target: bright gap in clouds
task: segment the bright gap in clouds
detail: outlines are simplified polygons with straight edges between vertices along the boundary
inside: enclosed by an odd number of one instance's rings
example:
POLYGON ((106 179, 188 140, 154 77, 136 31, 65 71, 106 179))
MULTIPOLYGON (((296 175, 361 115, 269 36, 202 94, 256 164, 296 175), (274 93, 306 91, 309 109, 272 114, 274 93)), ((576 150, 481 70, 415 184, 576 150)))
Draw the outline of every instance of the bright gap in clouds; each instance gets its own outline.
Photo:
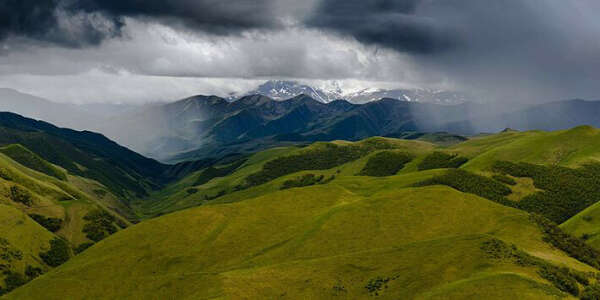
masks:
POLYGON ((327 85, 330 80, 338 80, 347 90, 374 87, 413 87, 426 80, 431 85, 447 83, 441 81, 435 82, 431 76, 426 76, 412 65, 409 58, 395 52, 362 45, 351 38, 343 37, 312 29, 293 27, 280 31, 251 31, 235 36, 221 37, 178 30, 159 24, 128 19, 123 37, 107 40, 98 47, 75 49, 52 47, 30 48, 0 56, 0 87, 7 87, 60 102, 85 103, 99 102, 122 103, 141 103, 170 101, 197 94, 226 96, 231 93, 239 94, 254 88, 267 79, 285 79, 298 80, 320 86, 327 85))

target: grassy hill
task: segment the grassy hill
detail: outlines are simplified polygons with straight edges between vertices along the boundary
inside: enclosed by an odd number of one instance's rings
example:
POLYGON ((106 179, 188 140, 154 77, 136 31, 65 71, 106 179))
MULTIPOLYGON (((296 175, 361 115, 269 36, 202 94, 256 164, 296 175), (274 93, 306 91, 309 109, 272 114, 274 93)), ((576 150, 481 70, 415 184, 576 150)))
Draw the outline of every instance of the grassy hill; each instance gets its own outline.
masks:
POLYGON ((10 113, 0 113, 0 146, 10 146, 2 152, 29 167, 40 170, 43 166, 39 165, 35 166, 36 156, 48 162, 61 167, 71 174, 92 179, 101 183, 125 201, 134 198, 146 195, 149 190, 158 188, 169 180, 163 175, 169 171, 170 167, 142 156, 121 146, 99 134, 85 131, 76 131, 68 129, 59 128, 47 123, 26 118, 10 113), (35 156, 27 154, 21 149, 11 150, 13 144, 18 144, 33 152, 35 156), (17 155, 25 155, 21 157, 17 155))
POLYGON ((354 192, 337 183, 276 192, 231 204, 213 205, 187 210, 144 222, 107 239, 57 269, 11 294, 8 299, 67 298, 166 298, 194 299, 203 298, 333 298, 368 298, 376 294, 389 298, 422 298, 451 294, 501 298, 507 296, 498 289, 519 286, 532 299, 551 299, 566 295, 540 276, 537 266, 521 265, 506 257, 496 258, 493 254, 496 248, 486 249, 485 244, 497 239, 542 259, 547 263, 567 266, 574 270, 588 272, 594 269, 570 257, 543 241, 543 234, 526 213, 444 187, 398 188, 396 184, 411 181, 403 178, 385 188, 369 191, 354 187, 354 192))
MULTIPOLYGON (((28 282, 27 265, 46 273, 4 296, 8 299, 196 299, 215 298, 224 299, 301 298, 324 299, 509 299, 592 299, 600 285, 600 237, 600 207, 600 130, 588 126, 561 131, 505 132, 442 145, 421 141, 377 137, 355 142, 320 142, 304 147, 273 148, 250 155, 235 155, 216 161, 201 161, 161 169, 180 179, 164 186, 146 176, 140 184, 148 194, 125 201, 102 181, 76 173, 24 145, 8 144, 0 149, 0 214, 6 214, 6 222, 0 224, 0 236, 10 244, 2 249, 22 251, 23 259, 14 260, 0 279, 0 287, 7 288, 11 282, 28 282), (65 241, 70 259, 58 267, 44 254, 57 247, 57 239, 65 241), (133 226, 122 216, 144 220, 133 226), (19 241, 18 234, 28 237, 19 241)), ((103 174, 118 172, 109 164, 103 174)))
POLYGON ((10 145, 0 149, 0 294, 11 290, 59 265, 71 256, 103 238, 131 224, 123 217, 132 212, 106 187, 98 182, 87 178, 76 176, 61 168, 48 162, 21 145, 10 145), (98 217, 99 211, 104 213, 98 217))
POLYGON ((48 270, 49 268, 38 255, 48 250, 50 243, 55 237, 54 235, 35 222, 22 212, 16 208, 5 204, 0 204, 0 271, 0 295, 11 290, 29 280, 34 276, 26 276, 27 270, 35 270, 39 268, 40 272, 48 270))
POLYGON ((473 138, 459 144, 440 146, 425 142, 378 138, 355 142, 316 143, 307 147, 274 148, 249 156, 233 157, 193 173, 133 203, 136 214, 147 220, 109 236, 64 264, 7 295, 7 299, 78 299, 101 298, 128 299, 205 299, 309 298, 320 299, 482 299, 551 299, 574 298, 593 299, 600 270, 600 253, 596 249, 597 215, 600 210, 593 200, 599 188, 596 163, 600 157, 600 131, 590 127, 578 127, 570 130, 551 132, 507 132, 473 138))

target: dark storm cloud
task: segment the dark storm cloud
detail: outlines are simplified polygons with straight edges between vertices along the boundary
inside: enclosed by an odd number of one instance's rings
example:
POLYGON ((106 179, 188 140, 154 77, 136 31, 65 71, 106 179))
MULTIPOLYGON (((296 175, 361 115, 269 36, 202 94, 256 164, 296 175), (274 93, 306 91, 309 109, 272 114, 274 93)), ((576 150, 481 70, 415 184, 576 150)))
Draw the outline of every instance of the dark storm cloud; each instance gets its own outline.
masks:
POLYGON ((309 26, 333 31, 352 36, 362 43, 378 45, 405 52, 418 53, 431 53, 445 50, 453 45, 455 41, 452 33, 434 19, 416 14, 421 0, 373 0, 369 1, 359 0, 323 0, 314 13, 306 22, 309 26))
POLYGON ((0 41, 10 37, 23 38, 56 44, 67 47, 75 47, 89 45, 96 45, 107 38, 118 36, 122 33, 125 16, 174 25, 182 25, 188 28, 221 35, 225 35, 251 29, 278 28, 281 24, 281 20, 274 10, 274 0, 238 0, 232 1, 210 0, 92 0, 2 0, 0 4, 0 41))
POLYGON ((232 1, 212 0, 174 0, 170 1, 158 0, 78 0, 69 5, 69 9, 76 11, 95 12, 100 12, 117 20, 125 16, 134 17, 151 18, 175 22, 180 22, 190 27, 219 34, 224 34, 257 28, 270 28, 278 26, 279 21, 272 13, 273 0, 236 0, 232 1))
POLYGON ((109 22, 99 15, 79 14, 75 11, 71 12, 64 11, 63 2, 56 0, 2 0, 0 4, 0 41, 10 37, 21 38, 27 38, 38 41, 61 45, 67 47, 78 47, 84 45, 98 45, 104 38, 113 37, 119 34, 119 30, 122 24, 116 20, 109 22))
POLYGON ((441 73, 464 88, 481 90, 496 98, 505 97, 528 99, 537 98, 554 100, 567 97, 599 97, 600 89, 596 83, 600 78, 600 23, 595 15, 600 9, 600 2, 595 0, 497 0, 491 1, 471 0, 322 0, 307 21, 308 26, 352 37, 363 44, 386 48, 409 55, 422 69, 441 73))

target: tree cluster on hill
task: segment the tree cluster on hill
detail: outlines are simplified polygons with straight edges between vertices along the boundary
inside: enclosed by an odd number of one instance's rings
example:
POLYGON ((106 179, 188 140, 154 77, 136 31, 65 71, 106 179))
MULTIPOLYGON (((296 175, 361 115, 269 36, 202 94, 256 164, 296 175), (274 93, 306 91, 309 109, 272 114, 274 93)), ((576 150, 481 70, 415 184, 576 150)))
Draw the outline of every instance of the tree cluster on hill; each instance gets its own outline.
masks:
POLYGON ((382 151, 370 157, 365 166, 358 175, 380 177, 390 176, 394 175, 404 167, 406 163, 412 161, 413 156, 407 153, 388 151, 382 151))
POLYGON ((11 185, 9 192, 10 192, 9 197, 9 198, 15 202, 22 203, 23 205, 30 206, 34 203, 33 202, 31 194, 26 190, 18 186, 14 185, 12 187, 11 185))
POLYGON ((514 207, 516 203, 505 198, 505 197, 513 192, 507 186, 489 178, 482 176, 460 169, 451 169, 444 174, 415 184, 415 186, 446 185, 462 192, 474 194, 484 198, 490 199, 501 204, 514 207))
POLYGON ((517 184, 517 182, 513 179, 505 175, 501 174, 494 174, 491 178, 502 183, 513 186, 517 184))
POLYGON ((536 267, 539 275, 550 282, 558 289, 576 296, 580 295, 580 289, 579 284, 587 288, 590 284, 590 279, 595 278, 595 273, 586 273, 574 270, 564 267, 558 267, 540 258, 532 256, 513 245, 510 246, 501 240, 494 238, 483 243, 481 249, 487 253, 488 257, 492 259, 509 261, 517 265, 525 267, 536 267))
POLYGON ((270 161, 266 163, 261 171, 250 175, 246 179, 246 188, 248 187, 260 185, 285 175, 305 170, 326 170, 358 159, 373 151, 389 149, 393 148, 393 144, 371 140, 367 140, 359 145, 338 145, 330 143, 326 143, 319 145, 320 147, 309 149, 297 154, 278 158, 270 161))
POLYGON ((58 218, 47 217, 37 214, 30 214, 29 216, 36 222, 51 232, 57 232, 61 228, 63 221, 62 219, 58 218))
POLYGON ((84 251, 90 247, 94 245, 94 243, 90 242, 85 242, 87 243, 83 243, 74 248, 74 249, 75 254, 78 254, 84 251))
POLYGON ((97 209, 90 212, 83 217, 87 222, 84 226, 82 231, 85 233, 87 238, 95 242, 97 242, 116 232, 117 232, 117 228, 113 224, 117 219, 111 214, 101 209, 97 209))
POLYGON ((304 174, 303 176, 297 177, 293 179, 287 180, 283 183, 280 189, 282 190, 286 189, 316 185, 317 184, 326 184, 335 179, 335 175, 329 176, 331 177, 326 178, 322 175, 308 174, 304 174))
POLYGON ((562 223, 591 205, 597 202, 600 198, 600 163, 589 164, 577 169, 573 169, 559 166, 544 166, 525 163, 515 163, 503 161, 498 161, 493 166, 494 171, 518 177, 529 177, 533 179, 535 187, 544 190, 527 196, 519 201, 519 208, 534 213, 540 214, 557 223, 562 223))
POLYGON ((194 184, 194 186, 202 185, 208 182, 214 178, 220 177, 224 177, 229 175, 232 173, 245 163, 246 161, 244 158, 243 160, 239 160, 229 165, 222 167, 218 168, 213 166, 211 166, 201 172, 198 176, 194 184))
POLYGON ((588 245, 583 240, 566 233, 561 229, 555 223, 540 215, 532 214, 531 218, 540 228, 544 235, 543 240, 549 243, 568 254, 570 256, 595 268, 600 270, 600 252, 588 245))
POLYGON ((70 257, 70 250, 67 242, 59 238, 55 238, 50 241, 50 249, 47 251, 39 254, 40 258, 49 266, 56 267, 66 262, 70 257))
POLYGON ((442 152, 438 152, 436 151, 429 155, 424 158, 422 162, 419 163, 418 168, 419 171, 434 169, 453 168, 457 168, 465 164, 468 160, 467 158, 453 154, 449 154, 442 152))

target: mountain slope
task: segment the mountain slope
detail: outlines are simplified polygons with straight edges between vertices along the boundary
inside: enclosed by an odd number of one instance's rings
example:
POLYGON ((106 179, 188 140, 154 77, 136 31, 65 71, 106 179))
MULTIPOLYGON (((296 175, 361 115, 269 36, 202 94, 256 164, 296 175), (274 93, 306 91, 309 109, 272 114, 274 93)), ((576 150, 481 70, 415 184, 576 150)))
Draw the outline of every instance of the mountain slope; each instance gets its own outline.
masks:
POLYGON ((81 132, 56 127, 48 123, 25 118, 11 113, 0 113, 0 145, 20 144, 46 160, 63 168, 74 174, 93 179, 98 181, 110 188, 115 193, 122 197, 143 196, 148 188, 157 186, 163 181, 161 177, 167 166, 146 158, 115 143, 99 134, 85 131, 81 132))
POLYGON ((128 226, 128 222, 116 213, 117 211, 126 215, 131 213, 130 209, 124 206, 107 188, 96 182, 83 178, 74 176, 45 161, 21 145, 10 145, 2 150, 10 149, 6 154, 0 154, 0 236, 0 294, 12 290, 67 260, 72 253, 83 250, 82 245, 88 247, 95 241, 128 226), (112 220, 105 224, 115 227, 113 232, 92 235, 96 220, 89 217, 96 212, 102 212, 112 220), (10 157, 14 157, 27 163, 21 164, 10 157), (54 172, 59 172, 60 178, 54 177, 54 172), (52 171, 48 175, 44 171, 52 171))

